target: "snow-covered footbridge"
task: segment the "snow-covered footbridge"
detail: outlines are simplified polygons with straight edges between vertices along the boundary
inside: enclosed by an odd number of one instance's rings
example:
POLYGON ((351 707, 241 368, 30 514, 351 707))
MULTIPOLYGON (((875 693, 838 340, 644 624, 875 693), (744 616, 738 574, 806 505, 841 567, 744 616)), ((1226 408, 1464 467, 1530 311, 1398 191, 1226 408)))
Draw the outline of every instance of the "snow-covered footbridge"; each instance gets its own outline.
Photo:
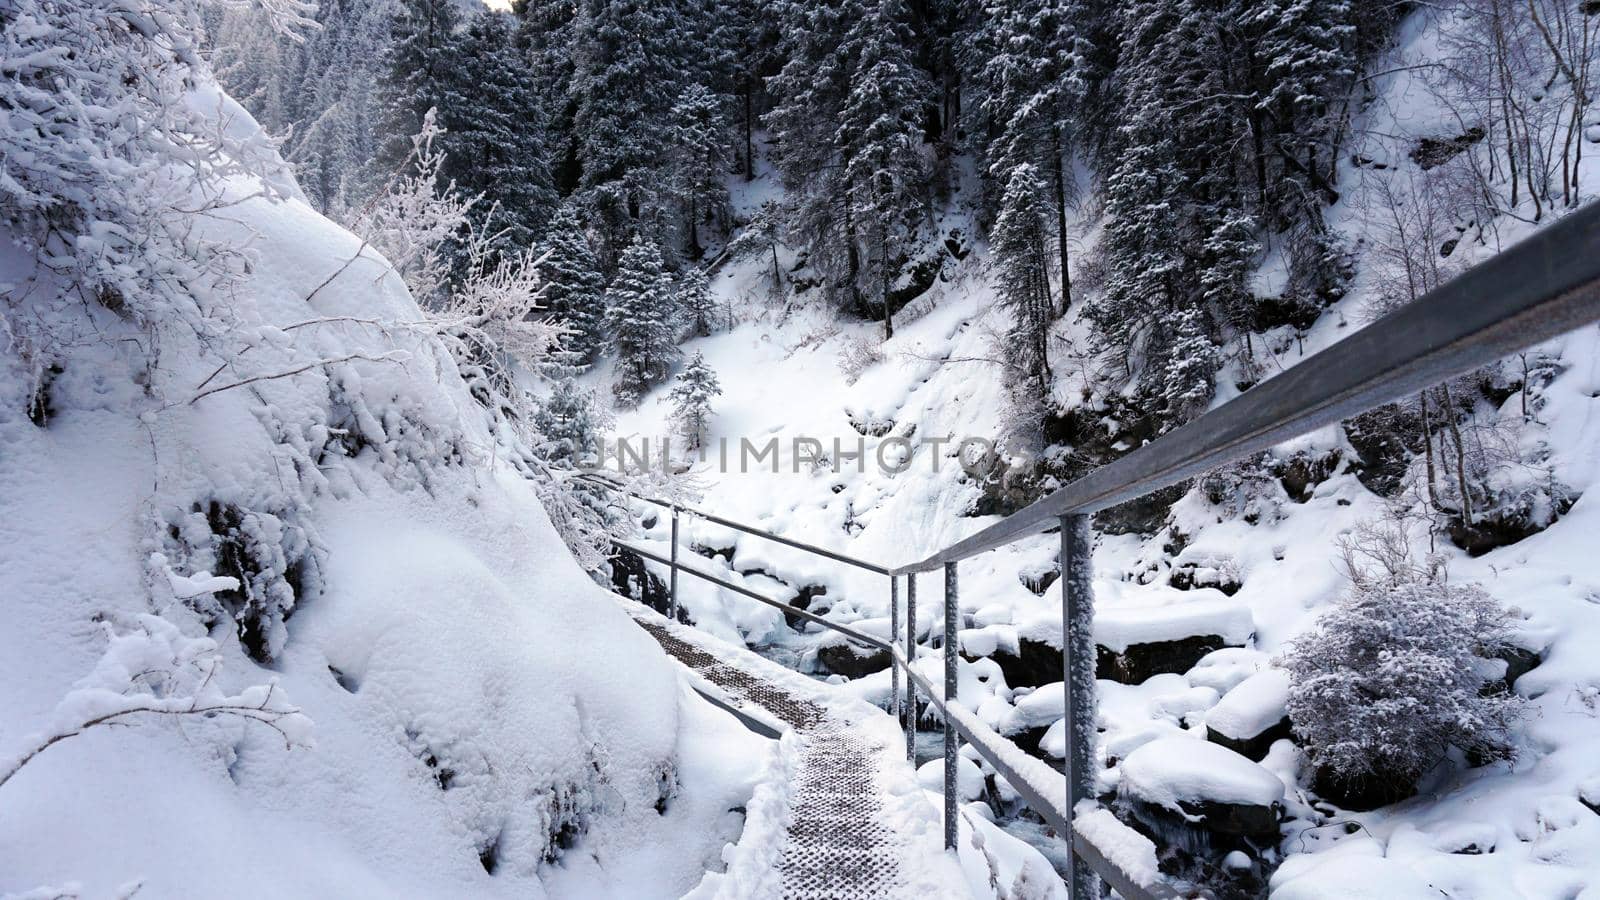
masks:
POLYGON ((799 737, 798 759, 790 788, 790 819, 779 862, 782 896, 788 900, 841 900, 911 896, 912 844, 896 817, 887 813, 885 800, 898 793, 888 779, 898 760, 898 733, 871 719, 883 717, 878 711, 830 701, 810 680, 749 654, 736 654, 720 642, 637 606, 630 610, 639 624, 673 657, 705 683, 703 689, 759 730, 766 719, 775 719, 799 737))
MULTIPOLYGON (((1153 843, 1099 807, 1093 791, 1095 768, 1095 653, 1090 571, 1090 516, 1402 397, 1600 319, 1600 205, 1589 206, 1214 410, 921 561, 894 567, 882 566, 668 502, 632 494, 671 511, 672 543, 667 555, 626 541, 619 546, 667 568, 670 613, 675 613, 680 570, 842 634, 848 640, 887 656, 893 679, 890 705, 905 731, 904 756, 912 757, 918 700, 944 722, 944 847, 961 851, 958 745, 964 741, 1057 835, 1071 835, 1069 888, 1072 898, 1098 897, 1104 882, 1130 900, 1200 893, 1164 879, 1153 843), (955 702, 958 658, 959 562, 1051 529, 1061 533, 1062 634, 1066 741, 1064 774, 1022 751, 955 702), (679 561, 677 519, 690 515, 886 577, 892 615, 890 639, 882 640, 679 561), (943 686, 934 686, 918 668, 917 576, 942 573, 943 686)), ((788 840, 777 864, 786 898, 937 896, 951 889, 913 885, 916 865, 905 858, 916 838, 901 825, 916 818, 890 806, 909 802, 896 783, 909 775, 890 716, 836 705, 823 686, 659 616, 635 608, 635 618, 731 709, 757 726, 770 721, 793 731, 804 747, 792 781, 788 840)), ((591 474, 585 477, 621 492, 623 487, 591 474)), ((1181 768, 1193 761, 1167 759, 1160 766, 1181 768)))

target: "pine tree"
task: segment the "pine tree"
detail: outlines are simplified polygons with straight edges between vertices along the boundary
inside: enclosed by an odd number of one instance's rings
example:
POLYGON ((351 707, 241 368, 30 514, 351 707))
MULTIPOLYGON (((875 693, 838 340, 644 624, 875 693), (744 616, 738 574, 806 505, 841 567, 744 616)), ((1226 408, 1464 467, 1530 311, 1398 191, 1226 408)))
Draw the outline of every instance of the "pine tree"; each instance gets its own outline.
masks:
POLYGON ((271 26, 271 13, 260 7, 227 9, 213 28, 218 81, 271 133, 287 135, 279 150, 296 168, 297 179, 308 199, 320 212, 338 214, 364 202, 373 190, 368 169, 383 139, 379 133, 380 103, 378 85, 393 20, 400 9, 397 0, 377 0, 365 3, 324 2, 316 6, 317 27, 290 39, 271 26))
POLYGON ((996 283, 1002 305, 1012 313, 1012 327, 1004 346, 1010 381, 1032 380, 1042 395, 1049 391, 1048 333, 1053 318, 1048 288, 1045 238, 1048 228, 1048 209, 1042 198, 1044 190, 1036 169, 1031 164, 1021 163, 1012 170, 996 221, 991 233, 991 248, 997 272, 996 283))
POLYGON ((768 80, 767 85, 775 106, 763 117, 774 143, 773 161, 786 190, 785 226, 794 246, 805 248, 806 261, 822 283, 828 301, 865 314, 866 310, 860 294, 861 263, 857 224, 847 194, 839 124, 854 72, 855 46, 842 38, 869 13, 863 0, 787 0, 774 5, 774 16, 785 24, 776 54, 786 61, 778 75, 768 80))
POLYGON ((669 394, 674 406, 674 416, 690 450, 698 450, 702 445, 708 423, 712 414, 711 399, 722 393, 716 374, 705 360, 702 352, 697 352, 684 370, 677 377, 677 383, 669 394))
POLYGON ((1036 166, 1041 176, 1039 190, 1051 199, 1056 258, 1062 280, 1062 312, 1071 303, 1066 217, 1073 190, 1068 141, 1075 97, 1071 75, 1074 64, 1070 0, 990 0, 982 9, 983 22, 967 54, 966 63, 975 70, 971 119, 991 137, 980 145, 987 171, 999 192, 1009 189, 1008 175, 1024 162, 1036 166))
POLYGON ((487 225, 500 235, 495 244, 505 252, 520 252, 537 241, 557 202, 548 162, 546 141, 537 107, 536 83, 514 41, 514 24, 508 15, 485 11, 475 16, 455 40, 453 51, 454 68, 443 78, 441 112, 447 158, 446 176, 468 195, 483 194, 485 214, 492 208, 495 215, 487 225))
POLYGON ((640 235, 621 255, 616 275, 606 293, 607 308, 605 324, 618 354, 613 392, 621 406, 634 406, 649 389, 666 378, 672 365, 680 355, 674 340, 676 313, 670 280, 664 271, 659 249, 640 235))
POLYGON ((712 323, 716 313, 716 299, 710 290, 709 281, 701 268, 690 268, 680 276, 676 294, 676 303, 686 320, 690 332, 693 336, 706 337, 712 333, 712 323))
POLYGON ((383 57, 384 77, 381 90, 383 144, 376 162, 380 181, 395 171, 406 159, 411 150, 410 138, 422 131, 424 115, 431 109, 438 109, 444 104, 446 83, 459 66, 453 35, 460 21, 455 0, 403 0, 402 10, 393 22, 393 40, 383 57))
POLYGON ((726 250, 729 259, 746 259, 761 256, 770 258, 769 288, 775 297, 782 292, 783 285, 782 274, 778 257, 778 248, 782 241, 782 209, 776 201, 769 200, 764 202, 746 225, 729 243, 726 250))
POLYGON ((605 280, 573 205, 569 203, 561 206, 549 224, 543 248, 544 254, 539 269, 544 285, 543 301, 551 314, 564 320, 575 333, 564 343, 578 365, 590 363, 605 345, 604 321, 606 312, 605 280))
POLYGON ((602 427, 592 393, 580 388, 572 378, 566 378, 557 382, 550 396, 540 406, 533 420, 534 427, 544 440, 540 455, 551 463, 576 467, 582 464, 584 458, 597 449, 602 427))
POLYGON ((608 265, 618 263, 626 235, 644 230, 657 240, 664 238, 670 224, 661 220, 660 177, 666 145, 666 118, 683 80, 679 39, 685 32, 680 3, 648 3, 629 0, 582 0, 574 30, 575 64, 570 90, 573 103, 573 138, 581 191, 594 215, 589 219, 599 230, 602 262, 608 265))
POLYGON ((1210 332, 1202 312, 1194 308, 1186 308, 1177 313, 1159 337, 1164 352, 1158 360, 1163 366, 1158 374, 1158 383, 1147 394, 1153 393, 1163 405, 1165 424, 1183 423, 1204 411, 1214 391, 1213 379, 1222 362, 1222 354, 1209 336, 1210 332))
POLYGON ((696 83, 689 86, 678 99, 671 112, 670 133, 671 184, 684 208, 687 237, 686 249, 690 259, 699 260, 704 254, 700 229, 704 225, 720 229, 726 221, 728 196, 723 180, 729 160, 723 111, 724 100, 703 85, 696 83))
POLYGON ((929 174, 923 156, 921 107, 931 90, 925 75, 915 66, 910 53, 911 33, 899 0, 880 0, 874 15, 859 21, 849 40, 860 47, 850 91, 841 112, 837 141, 844 153, 847 200, 852 218, 859 224, 871 282, 884 317, 884 339, 893 337, 893 284, 898 275, 900 263, 917 240, 927 216, 929 174))

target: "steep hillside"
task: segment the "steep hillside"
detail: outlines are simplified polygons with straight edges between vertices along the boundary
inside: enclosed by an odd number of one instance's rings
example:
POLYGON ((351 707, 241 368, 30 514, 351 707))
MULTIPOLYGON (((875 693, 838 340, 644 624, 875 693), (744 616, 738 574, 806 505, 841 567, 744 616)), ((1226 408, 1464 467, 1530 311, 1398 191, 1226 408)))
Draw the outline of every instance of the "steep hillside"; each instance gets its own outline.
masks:
POLYGON ((721 865, 755 785, 777 771, 776 750, 691 694, 656 646, 579 567, 551 524, 529 477, 388 261, 308 207, 248 115, 196 69, 176 70, 159 46, 185 46, 182 20, 150 23, 151 46, 125 36, 122 4, 82 4, 73 20, 7 15, 6 209, 0 258, 0 622, 0 892, 8 896, 679 896, 721 865))

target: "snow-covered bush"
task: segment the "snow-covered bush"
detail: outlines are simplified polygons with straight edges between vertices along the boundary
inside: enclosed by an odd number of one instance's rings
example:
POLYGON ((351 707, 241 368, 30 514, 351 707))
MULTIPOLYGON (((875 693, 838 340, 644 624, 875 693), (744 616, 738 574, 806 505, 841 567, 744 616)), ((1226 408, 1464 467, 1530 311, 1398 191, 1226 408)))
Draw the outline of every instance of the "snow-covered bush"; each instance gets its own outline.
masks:
POLYGON ((242 644, 257 661, 271 661, 281 652, 287 637, 285 623, 299 598, 319 594, 320 553, 309 530, 296 523, 297 515, 289 510, 272 511, 245 509, 213 498, 205 504, 195 503, 190 510, 165 522, 163 551, 148 558, 148 577, 154 583, 152 595, 162 597, 162 581, 171 577, 173 564, 186 571, 214 573, 231 581, 230 586, 198 593, 174 592, 173 598, 191 606, 209 628, 231 620, 242 644))
POLYGON ((883 361, 882 342, 865 335, 846 336, 842 342, 838 357, 838 368, 848 384, 854 384, 867 369, 883 361))
POLYGON ((1478 760, 1502 760, 1514 756, 1513 731, 1522 709, 1519 698, 1488 690, 1485 659, 1506 641, 1508 613, 1478 585, 1450 584, 1437 560, 1417 560, 1411 552, 1402 523, 1390 522, 1360 526, 1344 545, 1351 583, 1348 592, 1281 660, 1294 678, 1289 700, 1290 719, 1314 766, 1317 790, 1351 808, 1373 808, 1413 794, 1419 779, 1457 747, 1478 760))
MULTIPOLYGON (((231 694, 222 688, 218 674, 221 664, 216 643, 207 637, 185 637, 175 624, 157 615, 140 615, 134 625, 122 630, 100 622, 108 638, 107 648, 95 668, 59 701, 42 730, 23 735, 15 748, 0 752, 0 787, 38 755, 58 743, 96 727, 133 724, 139 721, 192 716, 198 719, 230 717, 257 722, 277 731, 288 747, 309 745, 311 721, 292 704, 274 681, 252 686, 231 694)), ((231 578, 207 576, 172 580, 174 592, 198 594, 237 585, 231 578)))

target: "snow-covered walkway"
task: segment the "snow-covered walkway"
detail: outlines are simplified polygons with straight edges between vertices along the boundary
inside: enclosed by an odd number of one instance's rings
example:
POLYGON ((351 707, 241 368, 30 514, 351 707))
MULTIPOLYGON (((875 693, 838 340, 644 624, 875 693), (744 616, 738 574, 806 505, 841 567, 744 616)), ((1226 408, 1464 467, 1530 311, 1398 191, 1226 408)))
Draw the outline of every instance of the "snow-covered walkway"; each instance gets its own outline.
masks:
MULTIPOLYGON (((825 686, 695 630, 678 625, 636 604, 626 603, 629 613, 670 655, 720 692, 728 703, 757 718, 777 720, 800 737, 801 743, 791 785, 787 835, 779 857, 781 896, 787 900, 852 900, 856 898, 929 897, 927 875, 940 867, 933 860, 916 858, 936 849, 918 815, 907 816, 903 800, 910 768, 899 760, 903 745, 889 718, 880 711, 847 697, 828 698, 825 686)), ((948 895, 949 884, 934 895, 948 895)))

